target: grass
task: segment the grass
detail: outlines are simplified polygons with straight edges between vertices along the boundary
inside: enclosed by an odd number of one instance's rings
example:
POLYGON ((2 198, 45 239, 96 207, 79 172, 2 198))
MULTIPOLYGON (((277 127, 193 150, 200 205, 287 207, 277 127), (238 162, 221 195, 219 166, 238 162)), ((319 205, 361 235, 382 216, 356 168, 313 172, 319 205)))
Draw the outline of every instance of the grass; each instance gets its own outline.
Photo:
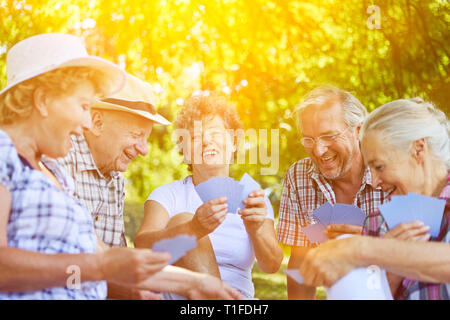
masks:
MULTIPOLYGON (((258 267, 256 262, 252 270, 252 276, 255 289, 255 297, 261 300, 287 300, 287 283, 286 274, 282 271, 287 268, 287 265, 290 251, 288 247, 283 246, 284 258, 280 269, 275 274, 268 274, 261 271, 258 267)), ((126 202, 125 204, 124 213, 125 227, 128 245, 129 247, 133 247, 133 241, 130 239, 134 239, 142 220, 143 214, 143 205, 126 202)), ((316 300, 326 300, 326 294, 323 287, 319 287, 316 292, 316 300)))

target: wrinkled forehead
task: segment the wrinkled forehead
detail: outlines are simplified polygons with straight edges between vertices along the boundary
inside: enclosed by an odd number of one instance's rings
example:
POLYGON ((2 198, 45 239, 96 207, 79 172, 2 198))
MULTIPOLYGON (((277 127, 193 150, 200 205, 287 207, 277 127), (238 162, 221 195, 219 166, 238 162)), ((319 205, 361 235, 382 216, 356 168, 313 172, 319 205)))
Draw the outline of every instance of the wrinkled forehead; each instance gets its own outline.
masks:
POLYGON ((338 102, 331 102, 326 104, 320 105, 312 105, 308 106, 303 110, 302 115, 302 120, 301 125, 302 129, 302 133, 306 135, 314 133, 320 135, 329 132, 344 130, 347 126, 345 122, 343 106, 338 102))
POLYGON ((152 129, 154 122, 150 120, 132 113, 122 111, 110 110, 101 110, 102 114, 103 112, 105 122, 108 122, 112 127, 116 127, 117 129, 128 130, 126 129, 133 130, 140 130, 147 131, 152 129))
POLYGON ((389 159, 398 155, 396 150, 384 137, 382 133, 378 130, 371 130, 364 135, 361 141, 361 151, 363 156, 364 162, 367 165, 373 164, 374 162, 389 159))

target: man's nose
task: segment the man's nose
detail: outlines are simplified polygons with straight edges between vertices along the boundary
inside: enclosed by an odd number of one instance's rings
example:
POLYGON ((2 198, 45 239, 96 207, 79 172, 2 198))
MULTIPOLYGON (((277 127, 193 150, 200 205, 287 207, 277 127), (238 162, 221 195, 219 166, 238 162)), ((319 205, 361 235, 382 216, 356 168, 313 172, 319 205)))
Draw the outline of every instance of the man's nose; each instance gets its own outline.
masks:
POLYGON ((319 141, 316 141, 314 145, 314 149, 313 149, 316 156, 321 156, 327 152, 328 148, 327 146, 321 145, 323 144, 319 141))
POLYGON ((149 150, 148 145, 146 140, 140 140, 136 145, 136 149, 139 154, 145 156, 148 152, 149 150))
POLYGON ((382 181, 379 176, 375 171, 371 169, 372 183, 375 187, 376 188, 380 187, 382 185, 382 181))

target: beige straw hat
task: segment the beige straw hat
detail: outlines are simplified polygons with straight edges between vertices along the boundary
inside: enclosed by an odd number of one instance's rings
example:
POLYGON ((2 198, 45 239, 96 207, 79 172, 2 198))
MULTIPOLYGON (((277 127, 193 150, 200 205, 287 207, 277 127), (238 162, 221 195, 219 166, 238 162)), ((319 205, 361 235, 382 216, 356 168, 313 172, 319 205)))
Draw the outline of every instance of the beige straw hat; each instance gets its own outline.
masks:
POLYGON ((137 115, 163 125, 168 125, 171 123, 162 116, 157 113, 155 107, 155 99, 151 85, 130 74, 127 74, 127 81, 125 87, 119 92, 104 99, 98 101, 93 104, 91 108, 110 110, 121 111, 137 115))
POLYGON ((85 47, 81 38, 67 34, 48 33, 34 36, 25 39, 17 43, 8 51, 6 60, 8 85, 0 91, 0 95, 18 84, 41 74, 54 70, 58 68, 80 66, 91 67, 102 71, 109 75, 113 83, 110 94, 117 92, 125 85, 126 77, 125 72, 113 63, 98 57, 88 55, 85 47))

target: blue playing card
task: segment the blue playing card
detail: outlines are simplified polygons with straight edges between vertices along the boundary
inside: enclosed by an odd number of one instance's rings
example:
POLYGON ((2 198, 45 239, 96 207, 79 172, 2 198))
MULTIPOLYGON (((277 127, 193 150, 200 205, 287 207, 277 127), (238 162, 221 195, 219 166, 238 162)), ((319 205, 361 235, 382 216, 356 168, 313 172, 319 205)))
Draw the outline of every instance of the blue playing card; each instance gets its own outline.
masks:
POLYGON ((363 211, 358 207, 352 205, 342 204, 337 203, 333 207, 333 212, 330 224, 348 224, 353 225, 362 226, 366 217, 363 211))
POLYGON ((445 207, 446 202, 445 200, 418 194, 410 193, 405 197, 409 200, 410 206, 414 208, 414 214, 415 220, 422 221, 425 225, 431 227, 429 232, 432 237, 437 237, 439 234, 441 226, 443 214, 445 207))
POLYGON ((313 217, 317 220, 321 222, 325 226, 331 223, 331 219, 333 214, 333 206, 328 202, 326 202, 326 203, 322 205, 315 210, 313 212, 313 217))
POLYGON ((380 206, 379 208, 389 228, 392 229, 402 223, 417 221, 422 221, 426 225, 430 227, 430 231, 429 232, 432 237, 436 237, 439 235, 442 218, 445 206, 445 200, 418 194, 409 193, 408 195, 397 196, 393 196, 391 201, 380 206))
POLYGON ((304 280, 300 273, 298 269, 286 269, 282 271, 294 280, 299 284, 303 284, 304 282, 304 280))
POLYGON ((245 173, 239 182, 229 177, 214 177, 196 186, 195 189, 202 201, 205 202, 223 196, 227 197, 228 213, 236 213, 240 209, 246 208, 242 201, 247 198, 250 192, 261 188, 259 184, 249 175, 245 173))
POLYGON ((324 242, 328 239, 327 238, 324 233, 326 226, 321 223, 322 222, 318 222, 316 223, 302 228, 303 233, 304 233, 309 240, 309 241, 313 243, 316 242, 320 242, 320 243, 324 242))
POLYGON ((261 187, 251 176, 246 173, 245 173, 239 182, 239 185, 243 186, 242 187, 241 196, 241 200, 238 206, 238 209, 244 209, 245 205, 242 201, 248 198, 249 194, 254 191, 260 189, 261 189, 261 187))
POLYGON ((243 187, 239 186, 238 182, 233 179, 229 177, 215 177, 208 180, 197 185, 195 189, 199 196, 202 201, 206 202, 216 198, 224 196, 227 197, 228 212, 235 213, 237 209, 239 201, 235 198, 241 193, 237 191, 243 187))
POLYGON ((197 245, 195 236, 184 235, 180 235, 174 238, 170 238, 161 240, 155 243, 152 248, 152 251, 159 252, 170 252, 171 258, 168 264, 172 264, 181 258, 188 252, 193 249, 195 249, 197 245))
POLYGON ((227 177, 215 177, 208 180, 197 185, 195 189, 199 196, 202 201, 206 202, 211 200, 222 196, 226 196, 227 187, 229 183, 233 183, 234 179, 227 177))

